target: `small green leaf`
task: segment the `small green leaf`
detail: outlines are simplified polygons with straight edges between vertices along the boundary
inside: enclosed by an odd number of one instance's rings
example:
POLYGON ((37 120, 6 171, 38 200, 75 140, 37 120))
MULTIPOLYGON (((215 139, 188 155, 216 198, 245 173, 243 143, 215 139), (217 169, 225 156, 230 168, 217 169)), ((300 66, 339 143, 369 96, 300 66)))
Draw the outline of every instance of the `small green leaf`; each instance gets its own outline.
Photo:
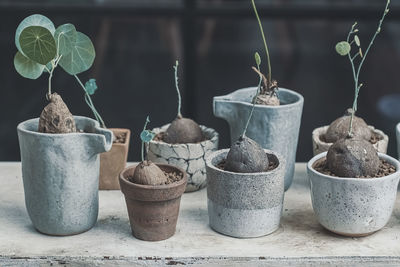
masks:
POLYGON ((39 26, 29 26, 22 31, 20 37, 20 42, 21 48, 23 52, 27 57, 36 62, 40 64, 45 65, 53 59, 56 55, 56 45, 53 36, 50 31, 43 27, 39 26))
POLYGON ((96 80, 94 79, 89 79, 85 84, 85 88, 86 92, 90 95, 93 95, 98 88, 96 82, 96 80))
POLYGON ((25 78, 32 79, 36 79, 40 77, 43 72, 44 66, 44 65, 39 64, 26 57, 21 53, 18 51, 15 56, 14 59, 14 65, 16 70, 19 74, 25 78))
POLYGON ((45 73, 46 72, 48 72, 47 69, 50 71, 52 70, 53 66, 51 62, 51 61, 45 65, 47 68, 48 69, 44 68, 45 73))
POLYGON ((360 41, 358 35, 355 35, 354 38, 354 40, 357 46, 360 47, 360 41))
POLYGON ((74 25, 73 25, 69 23, 68 24, 64 24, 58 27, 54 33, 54 37, 58 46, 58 48, 59 54, 64 56, 69 54, 72 50, 75 43, 76 42, 77 32, 74 25))
POLYGON ((345 41, 340 41, 342 42, 337 43, 335 47, 337 53, 341 55, 341 56, 345 56, 350 53, 351 47, 349 43, 345 41))
POLYGON ((255 55, 255 60, 258 67, 261 63, 261 58, 258 52, 256 52, 255 55))
POLYGON ((25 18, 19 25, 16 30, 15 39, 15 43, 18 50, 22 53, 24 53, 23 52, 20 45, 20 35, 22 31, 26 28, 30 26, 40 26, 45 28, 49 30, 53 36, 55 29, 54 25, 51 20, 44 16, 39 14, 35 14, 25 18))
POLYGON ((67 55, 63 56, 62 57, 59 62, 60 66, 68 73, 72 75, 78 74, 87 70, 91 67, 94 61, 95 55, 95 50, 93 45, 89 37, 84 34, 80 32, 77 32, 76 41, 71 52, 67 55))
POLYGON ((146 143, 150 142, 155 136, 156 134, 153 132, 149 130, 143 130, 140 135, 141 140, 146 143))

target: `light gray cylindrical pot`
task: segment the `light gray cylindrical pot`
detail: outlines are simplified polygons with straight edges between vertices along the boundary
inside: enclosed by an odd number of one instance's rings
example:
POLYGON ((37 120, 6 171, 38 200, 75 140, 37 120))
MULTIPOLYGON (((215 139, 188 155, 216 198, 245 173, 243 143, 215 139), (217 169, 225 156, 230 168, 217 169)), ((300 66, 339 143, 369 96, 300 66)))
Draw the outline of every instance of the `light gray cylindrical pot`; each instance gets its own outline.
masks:
POLYGON ((223 234, 234 237, 244 238, 264 236, 273 232, 278 229, 282 212, 284 196, 284 178, 285 162, 283 158, 277 154, 269 150, 265 150, 270 160, 279 162, 279 165, 273 170, 267 172, 251 173, 235 173, 219 169, 216 165, 226 158, 229 149, 223 149, 212 153, 208 156, 206 161, 207 171, 207 187, 208 211, 210 227, 216 231, 223 234))
POLYGON ((398 157, 400 160, 400 123, 398 123, 396 127, 396 133, 397 141, 397 145, 398 157))
POLYGON ((357 237, 358 236, 365 236, 373 233, 384 227, 390 218, 396 199, 398 185, 400 177, 400 163, 395 159, 385 154, 378 153, 379 157, 384 160, 395 166, 396 172, 390 175, 380 178, 343 178, 326 175, 316 171, 313 167, 313 164, 320 159, 326 157, 327 151, 314 157, 308 162, 307 169, 311 187, 311 196, 314 212, 320 224, 327 229, 341 235, 357 237))
MULTIPOLYGON (((274 106, 256 105, 254 111, 253 115, 247 130, 246 135, 257 142, 264 148, 269 149, 278 153, 283 156, 286 162, 287 166, 285 173, 285 192, 290 186, 293 179, 298 139, 304 99, 300 94, 291 90, 279 88, 278 95, 282 105, 278 106, 274 106)), ((234 91, 233 93, 227 95, 214 97, 213 104, 214 115, 227 121, 230 127, 231 143, 233 144, 239 137, 242 133, 250 113, 252 106, 251 102, 255 95, 257 88, 252 87, 234 91)))
POLYGON ((22 172, 26 207, 31 220, 34 226, 39 232, 51 235, 71 235, 83 232, 93 227, 97 220, 98 212, 98 191, 100 162, 98 154, 110 150, 112 145, 112 131, 100 128, 97 121, 84 117, 74 116, 76 124, 78 130, 82 130, 86 133, 50 134, 38 133, 38 118, 25 121, 19 124, 17 128, 19 140, 22 165, 22 172))
MULTIPOLYGON (((192 192, 204 188, 206 185, 206 157, 212 152, 218 149, 219 134, 213 129, 200 125, 202 131, 207 140, 198 143, 178 144, 171 144, 154 140, 150 141, 149 146, 148 159, 156 163, 169 164, 185 170, 188 176, 186 188, 185 192, 192 192)), ((170 124, 168 124, 152 130, 157 134, 166 131, 170 124)))
MULTIPOLYGON (((312 133, 313 153, 314 156, 324 152, 327 152, 329 148, 333 143, 328 143, 322 140, 321 141, 321 136, 325 135, 329 127, 330 126, 325 126, 314 129, 312 133)), ((374 128, 373 126, 368 126, 374 133, 382 137, 382 139, 377 142, 373 145, 378 152, 386 154, 389 140, 388 136, 382 131, 374 128)))

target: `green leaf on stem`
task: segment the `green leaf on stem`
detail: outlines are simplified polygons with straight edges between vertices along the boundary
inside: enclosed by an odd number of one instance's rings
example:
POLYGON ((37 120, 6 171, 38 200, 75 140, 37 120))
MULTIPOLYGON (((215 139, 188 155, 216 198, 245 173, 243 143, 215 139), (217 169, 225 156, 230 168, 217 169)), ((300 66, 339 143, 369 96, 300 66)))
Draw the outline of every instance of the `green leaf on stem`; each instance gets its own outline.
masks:
POLYGON ((140 135, 141 140, 146 143, 150 142, 155 136, 156 134, 153 132, 149 130, 143 130, 140 135))
POLYGON ((89 95, 93 95, 98 88, 96 82, 96 80, 94 79, 89 79, 85 84, 85 90, 89 95))
POLYGON ((336 51, 339 55, 344 56, 348 55, 350 53, 351 47, 349 43, 345 41, 340 41, 342 42, 337 43, 335 47, 336 51))
POLYGON ((44 65, 39 64, 26 57, 21 53, 18 51, 15 56, 14 59, 14 65, 16 70, 19 74, 25 78, 32 79, 36 79, 40 77, 43 72, 44 66, 44 65))
POLYGON ((255 60, 258 67, 261 63, 261 58, 258 52, 256 52, 255 55, 255 60))
POLYGON ((66 24, 60 25, 56 30, 54 34, 54 37, 58 46, 58 48, 59 54, 64 56, 69 54, 72 50, 76 41, 77 36, 77 32, 74 25, 68 23, 66 24))
POLYGON ((357 46, 360 47, 360 40, 357 34, 356 36, 355 34, 354 39, 354 40, 357 46))

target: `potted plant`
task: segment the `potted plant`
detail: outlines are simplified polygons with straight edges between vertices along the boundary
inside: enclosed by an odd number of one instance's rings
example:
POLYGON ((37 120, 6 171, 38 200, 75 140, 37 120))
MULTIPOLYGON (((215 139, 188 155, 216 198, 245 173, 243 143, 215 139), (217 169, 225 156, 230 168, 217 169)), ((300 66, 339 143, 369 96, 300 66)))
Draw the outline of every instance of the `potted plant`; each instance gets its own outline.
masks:
POLYGON ((247 120, 249 114, 252 109, 253 103, 256 103, 253 118, 248 127, 247 133, 248 137, 254 140, 263 147, 279 153, 285 158, 287 166, 285 173, 285 191, 289 188, 293 178, 298 138, 304 100, 301 95, 289 89, 279 88, 277 82, 272 79, 271 66, 269 52, 264 33, 254 0, 252 0, 252 4, 259 26, 265 49, 268 66, 268 70, 267 75, 264 79, 260 95, 256 97, 257 88, 253 87, 237 90, 227 95, 214 97, 213 102, 214 115, 227 121, 230 127, 231 143, 233 144, 239 138, 247 120))
POLYGON ((173 122, 158 128, 152 130, 157 134, 154 140, 151 140, 149 144, 149 152, 148 156, 151 161, 158 163, 171 164, 185 170, 188 176, 188 181, 185 193, 186 192, 196 191, 206 186, 205 157, 218 148, 218 134, 215 130, 198 124, 193 120, 183 117, 181 113, 181 98, 178 83, 178 60, 174 66, 175 74, 175 85, 178 97, 178 107, 177 116, 173 122))
POLYGON ((78 79, 76 75, 90 68, 94 60, 95 52, 92 42, 85 34, 78 32, 72 24, 64 24, 56 28, 49 18, 36 14, 24 19, 19 25, 16 31, 15 41, 18 51, 14 58, 14 65, 18 73, 26 78, 37 79, 45 72, 49 73, 47 99, 49 103, 43 110, 39 118, 28 120, 19 124, 17 128, 20 148, 26 208, 34 226, 39 232, 51 235, 69 235, 81 233, 91 228, 97 222, 98 208, 98 200, 99 154, 110 149, 112 140, 112 132, 101 128, 96 121, 85 117, 73 116, 66 105, 58 94, 52 92, 51 82, 55 69, 59 66, 78 79))
MULTIPOLYGON (((209 222, 212 229, 226 235, 243 238, 267 235, 278 229, 282 212, 284 196, 284 174, 286 166, 284 159, 277 153, 263 148, 256 142, 247 136, 247 132, 256 105, 254 100, 253 106, 241 135, 235 143, 228 149, 219 150, 209 155, 206 162, 207 176, 207 190, 209 222)), ((261 77, 255 99, 261 89, 263 77, 259 70, 261 60, 257 52, 256 55, 257 71, 261 77)))
MULTIPOLYGON (((126 166, 128 156, 130 140, 130 135, 131 133, 129 129, 121 128, 109 128, 113 134, 113 142, 111 150, 100 154, 100 166, 99 189, 102 190, 120 190, 119 181, 119 174, 126 166)), ((78 82, 84 91, 85 95, 84 94, 85 101, 92 111, 96 119, 102 128, 107 129, 103 119, 102 118, 95 107, 91 97, 98 88, 95 79, 89 79, 84 86, 77 76, 75 76, 78 82)))
MULTIPOLYGON (((354 133, 355 112, 357 108, 357 99, 361 85, 355 77, 355 99, 347 125, 347 135, 331 145, 327 152, 319 154, 309 161, 307 166, 311 187, 311 195, 314 212, 320 224, 329 230, 338 234, 348 236, 363 236, 371 234, 379 230, 386 225, 391 215, 395 203, 400 174, 400 163, 395 159, 377 151, 369 141, 354 133)), ((381 30, 382 24, 388 12, 389 0, 388 0, 377 29, 364 53, 360 47, 355 56, 349 55, 352 60, 362 55, 361 63, 365 59, 376 37, 381 30)), ((347 55, 351 52, 349 40, 357 31, 355 23, 350 30, 347 41, 341 42, 335 47, 339 54, 347 55)))
POLYGON ((148 151, 147 151, 145 160, 144 153, 144 143, 146 143, 146 149, 148 149, 148 143, 154 138, 155 133, 145 129, 150 119, 147 117, 143 130, 140 136, 142 143, 142 161, 138 164, 129 167, 121 172, 119 179, 121 190, 125 196, 126 203, 132 232, 135 237, 142 240, 151 241, 157 241, 166 239, 172 236, 175 232, 179 211, 181 195, 184 193, 187 181, 187 175, 183 170, 174 166, 166 164, 156 164, 147 159, 148 151))

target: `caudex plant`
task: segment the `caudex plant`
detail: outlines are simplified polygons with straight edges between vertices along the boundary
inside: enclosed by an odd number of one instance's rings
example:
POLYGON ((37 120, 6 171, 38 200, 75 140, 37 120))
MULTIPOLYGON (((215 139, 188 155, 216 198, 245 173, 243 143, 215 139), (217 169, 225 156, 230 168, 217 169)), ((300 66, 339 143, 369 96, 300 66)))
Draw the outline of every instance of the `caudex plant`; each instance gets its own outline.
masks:
POLYGON ((265 51, 266 55, 268 69, 267 76, 261 73, 260 69, 254 68, 252 69, 256 72, 262 77, 262 84, 260 93, 252 100, 258 104, 276 106, 280 105, 280 101, 277 94, 278 86, 277 81, 272 79, 272 71, 270 58, 269 51, 261 21, 255 4, 255 0, 251 0, 253 9, 258 22, 259 27, 263 41, 265 51))
POLYGON ((353 24, 347 36, 346 41, 339 42, 335 47, 338 54, 342 56, 347 56, 351 65, 354 82, 354 99, 352 108, 347 110, 347 115, 335 121, 329 128, 333 128, 332 132, 336 133, 338 140, 329 148, 327 156, 327 163, 331 172, 341 177, 373 177, 379 172, 380 161, 376 150, 370 142, 371 132, 367 125, 362 119, 355 116, 357 109, 357 103, 360 89, 364 85, 359 82, 360 71, 371 48, 377 36, 381 31, 382 24, 389 11, 390 0, 388 0, 385 7, 383 14, 379 22, 378 27, 371 39, 365 51, 362 48, 360 40, 357 34, 357 22, 353 24), (352 48, 355 48, 356 52, 352 52, 352 48))
POLYGON ((61 25, 56 28, 51 20, 44 16, 39 14, 34 14, 24 19, 17 28, 15 36, 15 43, 18 50, 14 58, 14 65, 17 72, 25 78, 32 79, 38 79, 45 71, 48 75, 48 87, 46 98, 50 102, 43 110, 40 116, 38 132, 53 133, 67 133, 76 132, 76 127, 74 119, 68 108, 60 96, 56 93, 52 93, 52 79, 55 69, 59 66, 70 75, 74 76, 78 83, 85 92, 85 100, 92 110, 97 120, 105 127, 104 123, 100 116, 96 110, 90 97, 97 88, 95 80, 91 78, 84 86, 77 75, 87 70, 92 66, 95 56, 95 49, 89 37, 82 33, 76 30, 75 26, 69 23, 61 25))
POLYGON ((196 122, 191 119, 183 117, 181 113, 181 97, 178 82, 178 67, 179 63, 177 60, 174 67, 175 73, 175 85, 178 97, 178 106, 176 119, 173 121, 167 129, 163 137, 163 141, 167 143, 173 144, 196 143, 200 142, 204 139, 202 131, 200 127, 196 122))
MULTIPOLYGON (((225 163, 225 170, 234 172, 245 173, 263 172, 268 170, 269 164, 268 156, 259 144, 246 136, 246 132, 250 121, 251 120, 256 102, 254 100, 253 105, 244 129, 242 134, 239 138, 231 147, 228 153, 225 163)), ((256 97, 258 97, 262 89, 263 76, 260 71, 261 58, 258 53, 255 53, 255 59, 257 67, 256 69, 259 76, 259 83, 257 88, 256 97)))
POLYGON ((146 129, 147 125, 150 121, 147 115, 146 121, 144 125, 143 131, 141 132, 140 137, 142 142, 141 151, 141 161, 136 167, 133 175, 130 179, 130 181, 137 184, 150 185, 162 185, 168 182, 167 177, 161 169, 147 158, 149 143, 155 136, 155 133, 151 131, 146 129), (144 152, 146 146, 146 157, 144 152))

